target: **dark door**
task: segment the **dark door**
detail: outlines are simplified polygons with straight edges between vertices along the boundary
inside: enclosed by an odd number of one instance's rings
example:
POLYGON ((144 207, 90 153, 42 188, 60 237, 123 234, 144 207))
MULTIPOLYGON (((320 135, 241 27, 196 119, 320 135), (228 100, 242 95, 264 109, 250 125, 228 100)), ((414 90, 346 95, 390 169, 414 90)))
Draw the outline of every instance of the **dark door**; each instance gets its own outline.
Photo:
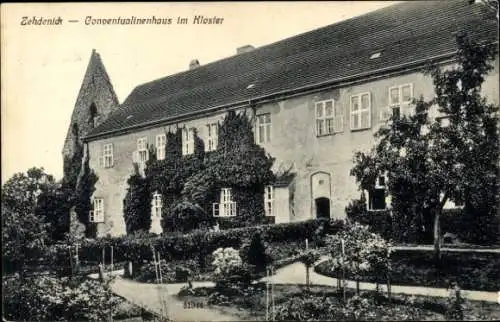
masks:
POLYGON ((319 218, 324 218, 329 219, 330 217, 330 202, 329 198, 321 197, 322 198, 318 198, 315 200, 316 206, 316 216, 319 220, 319 218))

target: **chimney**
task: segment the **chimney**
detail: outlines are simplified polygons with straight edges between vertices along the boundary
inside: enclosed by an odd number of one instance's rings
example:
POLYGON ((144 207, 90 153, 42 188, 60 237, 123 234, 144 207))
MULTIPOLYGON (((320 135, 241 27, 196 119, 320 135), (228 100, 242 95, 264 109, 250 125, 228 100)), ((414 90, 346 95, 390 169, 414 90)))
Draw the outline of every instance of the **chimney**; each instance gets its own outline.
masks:
POLYGON ((189 69, 191 70, 196 68, 200 66, 200 64, 198 60, 197 59, 193 59, 193 61, 192 59, 189 65, 189 69))
POLYGON ((255 49, 252 45, 247 45, 237 48, 237 54, 240 54, 249 52, 255 49))

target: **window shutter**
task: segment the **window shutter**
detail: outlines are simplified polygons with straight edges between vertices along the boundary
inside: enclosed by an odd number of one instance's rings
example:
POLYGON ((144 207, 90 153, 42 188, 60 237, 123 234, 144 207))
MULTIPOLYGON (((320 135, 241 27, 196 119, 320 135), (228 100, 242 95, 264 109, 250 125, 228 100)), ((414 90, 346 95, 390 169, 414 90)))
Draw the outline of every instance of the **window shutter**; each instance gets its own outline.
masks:
POLYGON ((113 167, 114 165, 114 146, 111 142, 110 147, 111 151, 110 158, 110 165, 108 166, 113 167))
POLYGON ((138 151, 133 151, 132 156, 133 163, 139 163, 139 158, 138 151))
POLYGON ((99 157, 98 164, 99 162, 99 167, 103 167, 101 168, 105 167, 104 157, 105 156, 101 155, 99 157))
POLYGON ((362 109, 360 122, 361 126, 361 128, 370 128, 371 126, 371 93, 361 94, 360 104, 362 109))

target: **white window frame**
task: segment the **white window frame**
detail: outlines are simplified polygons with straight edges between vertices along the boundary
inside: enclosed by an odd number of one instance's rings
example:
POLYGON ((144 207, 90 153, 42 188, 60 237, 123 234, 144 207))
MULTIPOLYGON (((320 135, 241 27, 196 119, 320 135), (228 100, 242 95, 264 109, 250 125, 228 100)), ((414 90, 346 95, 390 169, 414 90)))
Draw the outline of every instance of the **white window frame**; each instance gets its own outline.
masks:
POLYGON ((165 159, 166 135, 167 134, 161 134, 157 135, 155 140, 156 146, 157 161, 158 160, 163 160, 165 159))
POLYGON ((274 209, 275 211, 274 202, 275 198, 274 197, 274 187, 271 185, 265 187, 264 198, 264 205, 265 215, 268 216, 275 216, 274 209))
POLYGON ((108 143, 103 145, 102 146, 101 155, 99 159, 99 163, 101 167, 106 168, 110 168, 114 166, 113 145, 112 143, 108 143))
POLYGON ((371 128, 371 92, 366 92, 350 96, 349 105, 350 103, 350 130, 358 130, 367 129, 371 128), (367 112, 368 118, 368 122, 367 126, 362 127, 362 114, 367 112), (364 96, 368 96, 368 106, 363 109, 362 103, 362 99, 364 96), (353 101, 357 99, 358 106, 358 110, 353 110, 353 101), (354 124, 354 115, 357 115, 358 119, 358 124, 354 124))
POLYGON ((236 202, 232 201, 231 193, 231 189, 229 188, 223 188, 221 189, 220 198, 220 202, 218 203, 213 203, 213 216, 216 217, 235 217, 236 215, 236 202))
POLYGON ((89 222, 96 223, 104 222, 104 199, 102 198, 93 198, 92 202, 93 208, 89 213, 89 222))
POLYGON ((412 101, 414 94, 413 83, 406 83, 389 87, 388 92, 388 100, 389 104, 385 111, 383 109, 380 114, 380 121, 387 121, 391 118, 394 113, 394 109, 398 109, 399 113, 401 116, 403 106, 408 106, 412 101), (402 101, 403 95, 403 87, 410 87, 410 96, 408 100, 402 101), (391 93, 393 89, 398 89, 398 101, 393 103, 391 93))
POLYGON ((194 128, 185 128, 183 129, 182 142, 182 155, 189 155, 194 153, 194 128))
POLYGON ((341 106, 336 104, 334 99, 328 99, 315 102, 315 106, 316 134, 317 137, 331 135, 336 133, 340 133, 344 131, 344 114, 343 110, 341 106), (331 103, 332 109, 331 108, 332 113, 328 115, 326 114, 327 108, 327 103, 331 103))
POLYGON ((257 142, 260 143, 266 143, 271 142, 271 136, 272 122, 271 113, 263 113, 265 114, 260 114, 256 116, 257 118, 257 142), (262 131, 264 135, 261 135, 261 129, 262 131))
POLYGON ((147 145, 147 139, 148 138, 145 137, 137 139, 137 155, 136 162, 140 164, 144 164, 148 161, 149 157, 149 155, 147 145))
POLYGON ((152 199, 151 218, 154 220, 161 219, 162 209, 163 205, 162 196, 159 192, 155 191, 152 197, 152 199))
POLYGON ((209 152, 210 151, 214 151, 217 149, 218 141, 218 123, 217 123, 206 124, 207 128, 207 144, 205 148, 205 151, 209 152))

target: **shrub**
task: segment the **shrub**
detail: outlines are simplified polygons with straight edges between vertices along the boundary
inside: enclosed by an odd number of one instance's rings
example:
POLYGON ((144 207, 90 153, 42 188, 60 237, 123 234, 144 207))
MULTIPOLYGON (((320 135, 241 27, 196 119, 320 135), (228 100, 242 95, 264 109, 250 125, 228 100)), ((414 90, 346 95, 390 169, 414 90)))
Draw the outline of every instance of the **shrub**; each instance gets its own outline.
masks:
POLYGON ((338 271, 343 268, 347 271, 354 275, 355 279, 358 281, 371 270, 382 276, 387 275, 390 268, 390 263, 389 259, 390 251, 390 244, 378 235, 370 232, 367 226, 360 225, 359 223, 349 223, 343 231, 329 238, 328 243, 331 252, 332 262, 332 269, 338 271))
POLYGON ((270 255, 266 252, 266 247, 260 233, 255 233, 252 238, 251 242, 246 251, 245 258, 247 263, 255 267, 257 272, 263 272, 271 261, 270 255))
POLYGON ((185 200, 182 200, 173 206, 163 219, 167 223, 164 227, 168 227, 168 231, 177 231, 185 233, 191 231, 195 229, 203 228, 207 228, 211 226, 212 221, 212 217, 208 215, 199 205, 185 200))
POLYGON ((272 320, 283 321, 304 321, 327 320, 338 320, 342 318, 338 311, 339 303, 334 297, 327 297, 311 295, 305 295, 296 297, 292 297, 277 305, 275 309, 275 314, 272 320))
POLYGON ((96 281, 89 280, 83 281, 72 281, 68 279, 42 276, 22 280, 3 278, 4 298, 4 316, 11 320, 25 320, 29 321, 38 320, 47 321, 64 320, 68 321, 85 320, 108 320, 114 309, 122 300, 114 295, 109 288, 108 284, 102 284, 96 281))
POLYGON ((392 221, 391 214, 389 210, 381 211, 368 211, 366 201, 364 195, 365 194, 361 194, 361 198, 352 200, 346 208, 345 210, 347 218, 351 221, 360 223, 360 224, 368 226, 371 232, 381 235, 384 239, 390 239, 392 236, 392 221))
POLYGON ((251 283, 253 277, 252 270, 254 268, 249 265, 244 264, 237 250, 230 248, 220 248, 213 252, 214 261, 211 263, 215 269, 213 274, 217 289, 221 289, 244 288, 248 287, 251 283))
MULTIPOLYGON (((189 278, 199 274, 199 268, 194 261, 168 262, 164 260, 160 260, 159 267, 161 271, 162 279, 162 283, 169 283, 186 282, 189 278)), ((145 264, 140 267, 136 277, 134 279, 141 282, 153 283, 156 282, 156 269, 153 261, 145 264)))
MULTIPOLYGON (((260 233, 263 240, 268 243, 284 243, 308 238, 311 240, 319 226, 323 224, 325 233, 335 233, 344 225, 339 221, 329 221, 309 220, 309 221, 281 224, 256 226, 217 231, 195 230, 188 234, 175 233, 166 235, 158 236, 144 232, 120 237, 109 237, 83 241, 79 248, 81 260, 97 263, 102 261, 102 249, 106 246, 106 262, 109 263, 110 246, 114 247, 114 263, 129 261, 140 263, 152 260, 152 246, 161 254, 161 258, 169 261, 193 259, 198 259, 198 263, 203 270, 207 260, 216 249, 231 247, 239 250, 245 240, 250 240, 255 233, 260 233)), ((70 253, 66 250, 55 250, 61 252, 63 257, 70 253)), ((68 258, 65 263, 70 263, 68 258)))

